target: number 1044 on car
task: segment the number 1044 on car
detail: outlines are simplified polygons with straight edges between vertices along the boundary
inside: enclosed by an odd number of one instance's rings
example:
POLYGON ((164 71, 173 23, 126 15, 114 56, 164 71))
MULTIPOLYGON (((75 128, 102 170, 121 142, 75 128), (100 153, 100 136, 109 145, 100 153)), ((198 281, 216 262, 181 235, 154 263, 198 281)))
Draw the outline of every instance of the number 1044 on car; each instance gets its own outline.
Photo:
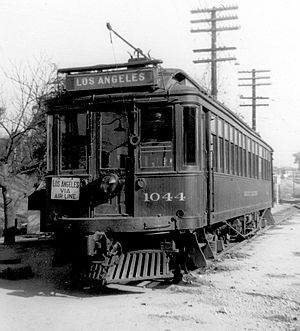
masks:
POLYGON ((179 193, 178 194, 174 196, 169 192, 162 195, 156 192, 152 192, 154 193, 144 193, 144 200, 145 202, 154 201, 158 201, 162 199, 163 200, 171 202, 174 199, 181 201, 185 201, 186 198, 183 192, 179 193))

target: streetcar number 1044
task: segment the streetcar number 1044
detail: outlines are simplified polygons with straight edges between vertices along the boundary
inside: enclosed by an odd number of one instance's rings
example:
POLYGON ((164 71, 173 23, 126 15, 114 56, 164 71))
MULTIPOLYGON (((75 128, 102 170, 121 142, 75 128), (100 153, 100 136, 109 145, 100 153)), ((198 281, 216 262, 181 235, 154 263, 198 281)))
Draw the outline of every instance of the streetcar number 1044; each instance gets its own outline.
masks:
POLYGON ((169 192, 164 194, 160 194, 156 192, 152 192, 154 193, 144 193, 144 202, 146 202, 164 200, 168 202, 170 202, 174 200, 183 201, 185 201, 186 197, 185 197, 183 192, 179 193, 178 194, 174 196, 169 192))

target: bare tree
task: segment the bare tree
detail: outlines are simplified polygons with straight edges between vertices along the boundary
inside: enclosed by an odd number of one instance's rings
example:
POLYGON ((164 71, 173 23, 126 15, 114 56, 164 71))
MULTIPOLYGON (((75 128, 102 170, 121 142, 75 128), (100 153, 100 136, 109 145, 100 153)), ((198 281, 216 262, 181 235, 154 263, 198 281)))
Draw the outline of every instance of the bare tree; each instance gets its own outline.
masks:
POLYGON ((40 147, 33 143, 39 140, 40 145, 45 147, 46 132, 45 125, 45 116, 43 106, 43 100, 59 90, 56 72, 56 66, 48 60, 42 57, 33 64, 20 65, 22 66, 13 65, 9 73, 4 73, 7 81, 11 83, 10 96, 6 102, 2 101, 0 107, 0 125, 2 136, 0 143, 0 187, 2 191, 4 210, 4 240, 5 244, 14 244, 15 220, 15 207, 12 195, 11 188, 12 178, 29 166, 36 166, 37 169, 41 168, 41 163, 43 163, 43 151, 39 153, 42 160, 35 159, 35 148, 40 147))

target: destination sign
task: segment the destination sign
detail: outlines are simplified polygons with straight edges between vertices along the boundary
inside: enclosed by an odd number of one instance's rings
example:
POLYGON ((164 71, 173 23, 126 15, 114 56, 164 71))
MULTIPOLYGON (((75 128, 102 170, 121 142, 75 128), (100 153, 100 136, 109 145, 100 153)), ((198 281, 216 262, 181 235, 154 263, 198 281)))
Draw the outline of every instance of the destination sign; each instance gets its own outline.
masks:
POLYGON ((68 75, 66 79, 66 89, 69 91, 75 91, 95 89, 105 89, 126 87, 143 86, 150 86, 155 84, 157 80, 157 71, 151 67, 147 69, 137 70, 118 71, 106 72, 87 74, 80 74, 68 75))
POLYGON ((51 190, 51 199, 62 200, 79 200, 80 183, 80 179, 78 178, 72 178, 70 177, 66 178, 54 177, 53 179, 52 177, 51 190))

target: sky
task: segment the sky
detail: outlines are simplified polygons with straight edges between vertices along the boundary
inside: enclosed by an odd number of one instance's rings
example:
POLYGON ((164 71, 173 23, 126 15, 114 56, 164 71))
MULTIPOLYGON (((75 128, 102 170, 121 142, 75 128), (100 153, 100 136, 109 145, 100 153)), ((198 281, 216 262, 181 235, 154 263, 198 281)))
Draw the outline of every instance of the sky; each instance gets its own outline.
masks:
POLYGON ((60 68, 108 63, 126 62, 132 50, 115 36, 111 38, 106 26, 107 21, 121 35, 132 44, 155 58, 163 60, 163 66, 183 69, 193 78, 205 86, 209 86, 209 78, 210 68, 208 64, 194 64, 193 61, 209 55, 193 53, 193 49, 210 48, 210 36, 206 33, 190 33, 191 29, 208 27, 207 23, 191 24, 191 19, 204 18, 208 14, 191 14, 191 10, 215 7, 237 5, 239 10, 225 11, 222 15, 237 15, 239 19, 221 23, 222 26, 238 25, 240 30, 219 32, 217 36, 217 46, 237 47, 236 50, 218 53, 220 57, 237 57, 236 61, 218 63, 218 100, 242 116, 251 127, 251 107, 240 107, 240 96, 251 96, 251 87, 237 87, 241 82, 238 78, 246 77, 237 71, 262 70, 271 70, 268 74, 271 86, 257 86, 257 96, 269 97, 269 107, 257 107, 257 132, 274 148, 274 166, 295 166, 292 154, 300 151, 300 103, 299 82, 300 70, 299 21, 300 0, 218 0, 36 0, 0 0, 0 90, 5 91, 6 81, 1 71, 9 72, 13 64, 21 65, 42 57, 46 57, 60 68))

